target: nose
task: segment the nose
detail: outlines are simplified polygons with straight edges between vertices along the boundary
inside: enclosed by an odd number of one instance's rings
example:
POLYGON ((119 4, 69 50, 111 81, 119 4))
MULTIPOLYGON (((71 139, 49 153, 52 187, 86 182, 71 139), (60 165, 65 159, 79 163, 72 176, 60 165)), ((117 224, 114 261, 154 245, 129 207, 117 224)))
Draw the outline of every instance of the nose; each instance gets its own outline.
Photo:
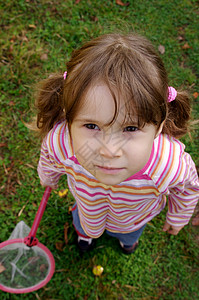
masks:
POLYGON ((113 158, 122 156, 122 149, 120 144, 117 144, 113 142, 115 141, 110 141, 107 143, 104 142, 106 141, 102 141, 100 146, 100 150, 99 151, 100 155, 106 158, 113 158))

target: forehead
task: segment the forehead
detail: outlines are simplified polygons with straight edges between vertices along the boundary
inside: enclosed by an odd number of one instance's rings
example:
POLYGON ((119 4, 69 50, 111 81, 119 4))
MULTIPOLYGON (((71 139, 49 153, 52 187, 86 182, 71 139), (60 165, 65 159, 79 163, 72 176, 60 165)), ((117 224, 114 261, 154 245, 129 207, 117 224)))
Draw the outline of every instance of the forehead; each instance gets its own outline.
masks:
POLYGON ((85 119, 102 120, 106 123, 109 124, 113 122, 113 120, 123 123, 125 119, 131 118, 129 114, 126 109, 125 100, 116 93, 115 92, 113 96, 107 85, 102 83, 99 83, 89 88, 84 97, 82 101, 81 107, 75 119, 85 119))

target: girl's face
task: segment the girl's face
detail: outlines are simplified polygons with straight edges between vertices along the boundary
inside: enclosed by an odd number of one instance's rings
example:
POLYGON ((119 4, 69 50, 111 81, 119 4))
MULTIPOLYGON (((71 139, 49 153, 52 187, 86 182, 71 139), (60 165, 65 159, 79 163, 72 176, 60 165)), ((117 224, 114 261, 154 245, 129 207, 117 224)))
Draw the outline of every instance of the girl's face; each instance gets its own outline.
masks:
POLYGON ((76 116, 71 126, 71 133, 75 155, 82 166, 102 183, 109 185, 115 185, 120 183, 141 170, 146 164, 149 159, 152 149, 154 139, 157 135, 157 129, 155 125, 147 124, 142 128, 138 128, 136 115, 134 120, 124 122, 126 112, 125 105, 120 104, 119 113, 115 121, 110 125, 107 124, 112 120, 115 110, 115 106, 113 98, 107 86, 103 84, 99 84, 89 89, 87 93, 81 110, 76 116))

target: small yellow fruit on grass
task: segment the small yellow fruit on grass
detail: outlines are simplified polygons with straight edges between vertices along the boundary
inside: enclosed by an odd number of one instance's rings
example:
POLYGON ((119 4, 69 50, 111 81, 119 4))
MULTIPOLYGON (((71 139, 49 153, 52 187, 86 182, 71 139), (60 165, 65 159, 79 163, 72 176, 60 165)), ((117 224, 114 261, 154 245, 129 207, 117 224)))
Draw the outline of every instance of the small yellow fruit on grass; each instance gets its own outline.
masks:
POLYGON ((97 276, 99 276, 103 273, 103 269, 104 270, 102 266, 98 265, 99 266, 94 266, 93 269, 93 274, 97 276))

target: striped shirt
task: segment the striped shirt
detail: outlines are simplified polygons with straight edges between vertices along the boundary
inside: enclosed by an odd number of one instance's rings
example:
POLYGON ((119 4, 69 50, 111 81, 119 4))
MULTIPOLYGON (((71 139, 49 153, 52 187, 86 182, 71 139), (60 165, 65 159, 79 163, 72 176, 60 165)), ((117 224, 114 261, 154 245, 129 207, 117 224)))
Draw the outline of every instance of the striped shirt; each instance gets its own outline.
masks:
MULTIPOLYGON (((57 184, 61 175, 67 174, 68 185, 77 203, 80 221, 83 229, 88 236, 95 238, 99 237, 106 230, 113 232, 128 233, 137 230, 159 213, 165 206, 168 197, 168 204, 167 221, 170 225, 181 226, 186 225, 193 213, 199 197, 199 182, 195 166, 189 154, 184 151, 184 145, 179 141, 161 133, 154 141, 152 151, 149 160, 143 169, 129 178, 119 184, 111 186, 101 183, 85 169, 80 165, 73 151, 72 143, 66 122, 59 122, 48 134, 42 144, 40 160, 38 166, 38 171, 40 178, 45 185, 53 185, 57 184)), ((90 146, 85 144, 85 149, 80 149, 86 160, 86 148, 90 146)))

